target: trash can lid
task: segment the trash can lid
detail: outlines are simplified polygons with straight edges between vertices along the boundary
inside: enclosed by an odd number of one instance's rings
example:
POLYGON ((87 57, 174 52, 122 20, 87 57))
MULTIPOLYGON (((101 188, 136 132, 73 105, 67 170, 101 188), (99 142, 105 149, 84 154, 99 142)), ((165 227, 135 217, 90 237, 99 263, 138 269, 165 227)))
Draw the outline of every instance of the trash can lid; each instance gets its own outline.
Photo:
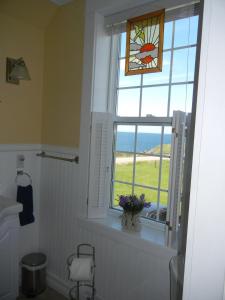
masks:
POLYGON ((47 258, 46 259, 46 255, 42 253, 31 253, 27 255, 25 255, 22 259, 22 264, 29 266, 37 266, 41 265, 45 263, 47 258))

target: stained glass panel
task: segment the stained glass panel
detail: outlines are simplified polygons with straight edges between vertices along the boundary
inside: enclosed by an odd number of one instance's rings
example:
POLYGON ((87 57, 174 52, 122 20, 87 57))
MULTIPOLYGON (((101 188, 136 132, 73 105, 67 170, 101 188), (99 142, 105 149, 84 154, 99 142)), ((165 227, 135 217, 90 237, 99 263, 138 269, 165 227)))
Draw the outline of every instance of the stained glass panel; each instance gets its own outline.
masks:
POLYGON ((125 75, 131 75, 145 73, 157 72, 162 71, 162 56, 163 42, 164 20, 164 9, 156 12, 152 13, 139 17, 131 19, 127 21, 127 30, 126 53, 126 60, 125 75))

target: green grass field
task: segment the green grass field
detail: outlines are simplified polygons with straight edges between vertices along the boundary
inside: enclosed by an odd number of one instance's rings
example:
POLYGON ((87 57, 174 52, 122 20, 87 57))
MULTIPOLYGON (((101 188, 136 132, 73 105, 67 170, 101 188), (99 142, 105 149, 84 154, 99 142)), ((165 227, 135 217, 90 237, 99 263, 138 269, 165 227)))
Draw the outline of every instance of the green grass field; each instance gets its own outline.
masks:
MULTIPOLYGON (((142 161, 136 162, 135 183, 138 184, 148 185, 157 188, 158 184, 159 172, 159 161, 142 161)), ((132 182, 133 170, 133 164, 131 163, 121 164, 123 163, 117 163, 115 170, 115 180, 125 181, 128 182, 132 182)), ((114 206, 118 206, 118 195, 124 194, 131 194, 132 190, 130 185, 115 182, 114 189, 114 206)), ((145 194, 145 197, 148 202, 157 202, 157 194, 158 192, 154 190, 150 190, 145 188, 135 187, 134 192, 136 195, 145 194)), ((169 171, 169 159, 164 159, 162 163, 161 188, 168 189, 169 171)), ((160 203, 166 206, 167 202, 168 193, 166 192, 160 192, 160 203)))

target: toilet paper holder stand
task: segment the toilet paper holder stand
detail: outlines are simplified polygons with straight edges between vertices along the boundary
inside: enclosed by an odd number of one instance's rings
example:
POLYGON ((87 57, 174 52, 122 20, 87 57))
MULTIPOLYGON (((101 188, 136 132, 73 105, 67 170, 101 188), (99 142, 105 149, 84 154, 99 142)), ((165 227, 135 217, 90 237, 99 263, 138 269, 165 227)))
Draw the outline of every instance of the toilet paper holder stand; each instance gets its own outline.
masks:
POLYGON ((70 289, 69 294, 70 300, 81 300, 84 298, 80 299, 80 292, 81 288, 88 289, 92 290, 91 291, 91 296, 87 296, 86 300, 94 300, 96 291, 95 286, 95 266, 96 268, 95 261, 95 247, 90 244, 84 243, 77 245, 76 253, 71 254, 68 258, 67 261, 68 271, 71 264, 74 258, 87 257, 91 257, 93 261, 93 270, 92 268, 93 275, 92 280, 88 281, 72 281, 75 282, 75 286, 74 286, 70 289))

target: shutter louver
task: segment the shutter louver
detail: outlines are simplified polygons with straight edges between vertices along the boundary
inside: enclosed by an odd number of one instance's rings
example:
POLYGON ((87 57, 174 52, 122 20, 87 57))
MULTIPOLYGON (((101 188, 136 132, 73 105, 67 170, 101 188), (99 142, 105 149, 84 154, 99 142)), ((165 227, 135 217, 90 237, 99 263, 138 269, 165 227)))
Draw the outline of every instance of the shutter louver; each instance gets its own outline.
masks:
POLYGON ((167 246, 172 248, 173 242, 176 238, 178 228, 179 220, 179 213, 181 193, 182 183, 182 174, 184 153, 185 131, 185 113, 180 111, 174 111, 173 118, 173 131, 171 145, 171 159, 170 164, 169 187, 168 205, 167 220, 167 227, 166 231, 167 235, 167 246))
POLYGON ((91 141, 90 164, 89 186, 88 207, 88 218, 102 218, 106 216, 108 205, 109 207, 110 191, 110 183, 111 155, 112 149, 110 149, 112 144, 112 115, 108 113, 97 112, 93 112, 92 115, 91 141))

